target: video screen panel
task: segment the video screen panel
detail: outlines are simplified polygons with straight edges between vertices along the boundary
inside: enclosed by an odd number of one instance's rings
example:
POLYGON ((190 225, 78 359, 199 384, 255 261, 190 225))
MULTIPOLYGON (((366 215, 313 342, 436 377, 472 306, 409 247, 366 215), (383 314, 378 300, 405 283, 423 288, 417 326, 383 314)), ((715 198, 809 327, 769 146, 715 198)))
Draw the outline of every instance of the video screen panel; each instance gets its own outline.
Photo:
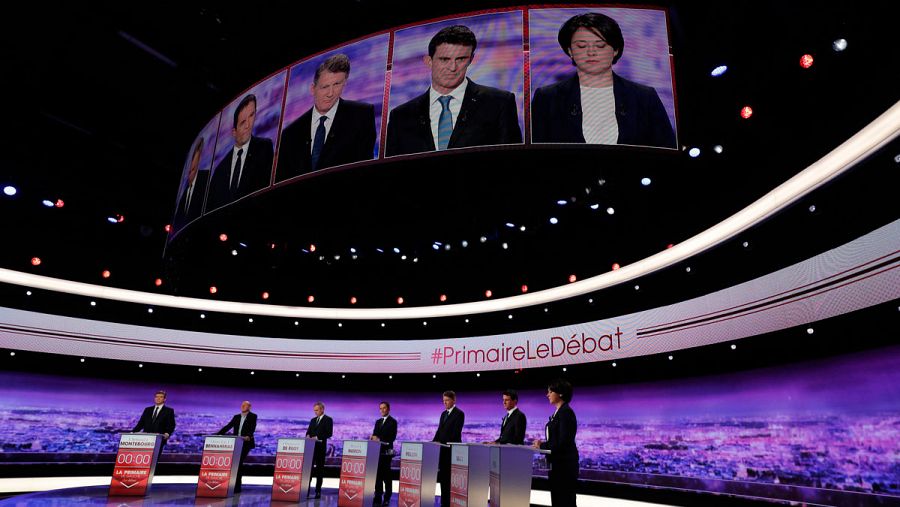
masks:
POLYGON ((187 224, 201 216, 208 184, 216 142, 217 131, 220 120, 220 114, 216 114, 200 132, 187 154, 176 201, 176 208, 172 224, 175 231, 179 230, 187 224))
POLYGON ((578 143, 631 145, 676 148, 674 89, 665 10, 593 7, 574 9, 533 9, 529 11, 529 38, 532 100, 531 123, 533 143, 578 143))
POLYGON ((280 72, 259 83, 237 98, 223 110, 219 127, 213 169, 209 186, 206 211, 213 210, 269 186, 273 169, 275 149, 282 109, 286 72, 280 72))
POLYGON ((337 48, 291 67, 284 111, 284 117, 275 180, 280 181, 326 168, 378 158, 381 129, 385 71, 388 63, 389 33, 376 36, 337 48))
POLYGON ((524 121, 523 93, 524 87, 523 12, 519 10, 450 19, 397 30, 394 35, 389 115, 385 153, 387 157, 447 149, 523 143, 524 121), (440 101, 448 97, 446 106, 440 101))

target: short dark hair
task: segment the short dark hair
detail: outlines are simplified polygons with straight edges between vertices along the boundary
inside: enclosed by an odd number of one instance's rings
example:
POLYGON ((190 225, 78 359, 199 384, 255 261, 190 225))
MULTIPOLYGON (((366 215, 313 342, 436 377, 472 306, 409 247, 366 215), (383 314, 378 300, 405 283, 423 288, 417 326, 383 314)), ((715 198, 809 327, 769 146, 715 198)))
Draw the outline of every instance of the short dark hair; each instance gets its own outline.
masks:
POLYGON ((608 16, 598 13, 586 13, 572 17, 565 22, 560 29, 558 36, 558 42, 565 53, 570 56, 571 40, 578 28, 585 28, 604 39, 617 53, 611 62, 614 64, 622 57, 624 46, 624 39, 620 28, 617 22, 608 16))
POLYGON ((504 396, 508 396, 513 400, 518 401, 518 394, 516 390, 511 389, 507 389, 502 392, 503 397, 504 396))
POLYGON ((348 56, 344 54, 336 54, 323 61, 316 69, 314 76, 313 84, 317 84, 322 72, 326 71, 334 73, 344 73, 349 75, 350 71, 350 60, 348 56))
POLYGON ((233 128, 236 128, 238 124, 238 117, 241 111, 247 107, 251 102, 255 105, 257 104, 257 97, 253 94, 249 94, 244 96, 238 105, 233 114, 233 128))
POLYGON ((386 405, 389 410, 390 410, 391 406, 389 402, 387 401, 383 401, 379 403, 379 407, 382 404, 386 405))
POLYGON ((428 46, 428 53, 429 57, 433 57, 436 51, 437 46, 441 44, 452 44, 472 47, 473 55, 477 45, 477 40, 473 32, 467 26, 461 25, 453 25, 455 26, 446 27, 442 29, 436 34, 431 39, 428 46))
POLYGON ((455 401, 456 399, 456 394, 453 390, 443 391, 442 397, 447 397, 455 401))
POLYGON ((155 392, 155 395, 160 394, 161 394, 165 397, 163 398, 167 398, 167 392, 163 390, 159 390, 155 392))
POLYGON ((573 388, 571 384, 567 381, 562 379, 557 380, 552 382, 548 385, 548 390, 557 394, 567 403, 571 401, 573 394, 573 388))

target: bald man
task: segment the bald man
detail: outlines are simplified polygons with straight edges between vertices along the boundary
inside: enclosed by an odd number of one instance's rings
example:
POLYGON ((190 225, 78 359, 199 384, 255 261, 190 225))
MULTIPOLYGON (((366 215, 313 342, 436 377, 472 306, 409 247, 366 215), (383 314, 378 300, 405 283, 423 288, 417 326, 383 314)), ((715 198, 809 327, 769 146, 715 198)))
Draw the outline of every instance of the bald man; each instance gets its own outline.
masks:
POLYGON ((250 411, 251 403, 245 400, 241 405, 241 412, 233 417, 230 422, 221 429, 217 434, 224 435, 233 429, 235 435, 240 436, 244 441, 241 454, 234 493, 239 493, 241 489, 244 461, 249 453, 255 446, 254 434, 256 427, 257 419, 257 415, 250 411))

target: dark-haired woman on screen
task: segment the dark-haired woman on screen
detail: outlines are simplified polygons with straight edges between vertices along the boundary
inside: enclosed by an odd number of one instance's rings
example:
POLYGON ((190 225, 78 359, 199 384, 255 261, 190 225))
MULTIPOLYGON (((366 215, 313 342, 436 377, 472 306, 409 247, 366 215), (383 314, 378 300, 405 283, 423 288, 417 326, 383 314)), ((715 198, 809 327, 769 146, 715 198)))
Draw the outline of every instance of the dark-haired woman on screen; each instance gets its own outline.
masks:
POLYGON ((572 17, 563 24, 558 35, 558 43, 576 68, 576 73, 571 77, 557 83, 539 88, 534 93, 531 111, 532 141, 538 143, 571 143, 636 145, 675 148, 675 136, 666 111, 655 89, 626 79, 613 72, 612 67, 623 56, 624 40, 619 24, 610 17, 597 13, 586 13, 572 17))
POLYGON ((569 405, 573 392, 572 384, 564 380, 558 380, 548 386, 546 397, 557 408, 545 427, 545 435, 546 441, 535 440, 533 446, 537 448, 551 451, 547 460, 550 466, 548 477, 551 496, 551 506, 556 507, 576 507, 576 488, 579 470, 579 456, 575 441, 575 437, 577 430, 577 420, 574 412, 569 405))

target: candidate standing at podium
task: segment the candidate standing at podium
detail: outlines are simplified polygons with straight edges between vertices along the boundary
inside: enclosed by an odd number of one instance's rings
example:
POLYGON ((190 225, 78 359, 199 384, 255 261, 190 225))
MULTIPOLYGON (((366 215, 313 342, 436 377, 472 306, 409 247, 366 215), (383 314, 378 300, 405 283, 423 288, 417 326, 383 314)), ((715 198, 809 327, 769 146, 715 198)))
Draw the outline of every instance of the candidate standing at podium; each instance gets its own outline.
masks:
POLYGON ((315 498, 321 498, 321 491, 324 474, 325 458, 327 446, 327 440, 332 437, 333 431, 333 422, 331 417, 325 415, 325 405, 321 402, 316 402, 313 407, 315 417, 311 419, 306 435, 309 438, 317 438, 313 459, 313 468, 310 479, 310 486, 313 478, 316 478, 315 498))
POLYGON ((564 380, 559 380, 549 384, 546 396, 551 404, 555 406, 556 410, 545 427, 545 435, 546 441, 535 439, 533 447, 551 451, 547 458, 550 468, 548 476, 551 496, 551 506, 556 507, 576 507, 576 488, 579 470, 579 456, 575 441, 577 422, 575 414, 569 405, 573 392, 572 384, 564 380))
POLYGON ((523 445, 524 441, 527 424, 526 415, 517 408, 518 399, 518 395, 515 390, 509 389, 502 393, 502 403, 507 412, 502 419, 500 436, 496 440, 483 442, 486 444, 504 444, 523 445))
MULTIPOLYGON (((453 442, 461 442, 461 435, 465 419, 463 411, 456 407, 456 395, 454 391, 444 391, 443 396, 443 402, 445 409, 440 416, 439 425, 432 441, 446 444, 453 442)), ((441 507, 450 507, 450 480, 451 448, 441 446, 439 460, 438 481, 441 486, 441 507)))
POLYGON ((234 492, 237 493, 241 491, 243 468, 245 460, 250 451, 255 447, 254 435, 257 422, 257 414, 250 412, 251 404, 249 401, 243 401, 241 405, 241 412, 233 416, 230 422, 220 429, 217 434, 220 435, 225 435, 228 431, 233 430, 235 435, 240 436, 243 440, 243 442, 234 492))
POLYGON ((391 463, 393 456, 393 446, 397 433, 397 421, 390 414, 390 402, 384 401, 378 404, 381 416, 375 423, 371 440, 381 442, 375 489, 375 497, 372 505, 376 507, 389 505, 392 493, 391 463))
POLYGON ((162 435, 162 441, 159 448, 158 460, 163 448, 176 427, 175 414, 173 409, 165 405, 167 397, 166 391, 160 390, 155 393, 154 400, 154 405, 145 408, 137 424, 132 430, 132 432, 138 432, 157 433, 162 435))

